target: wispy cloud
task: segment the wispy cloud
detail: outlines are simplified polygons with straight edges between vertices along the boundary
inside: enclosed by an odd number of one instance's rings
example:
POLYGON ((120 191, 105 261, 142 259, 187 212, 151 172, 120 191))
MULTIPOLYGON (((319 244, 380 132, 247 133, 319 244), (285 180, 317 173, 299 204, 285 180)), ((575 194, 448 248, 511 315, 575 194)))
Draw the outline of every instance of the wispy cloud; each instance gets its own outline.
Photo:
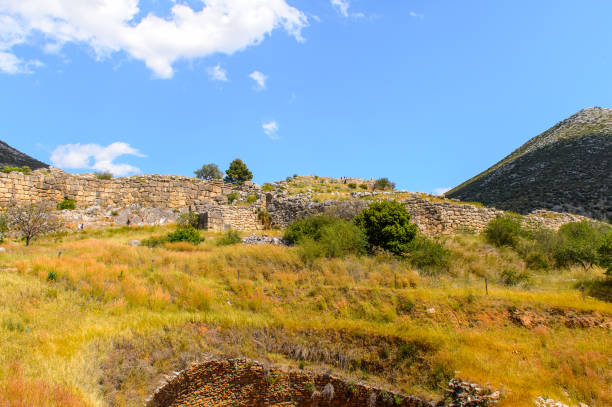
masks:
POLYGON ((420 14, 413 11, 410 11, 409 15, 414 18, 420 19, 424 19, 425 15, 424 14, 420 14))
POLYGON ((0 0, 0 50, 3 54, 0 67, 4 72, 17 73, 24 71, 21 53, 22 45, 41 45, 42 50, 59 52, 66 43, 87 44, 93 51, 97 59, 102 60, 109 57, 114 53, 122 52, 137 60, 142 61, 158 78, 169 78, 173 76, 175 62, 179 60, 192 60, 209 56, 219 53, 231 55, 248 47, 258 45, 275 30, 283 29, 299 41, 304 41, 300 31, 308 25, 308 18, 302 11, 289 5, 286 0, 205 0, 203 8, 193 8, 186 2, 178 1, 173 4, 168 14, 143 13, 145 0, 0 0))
POLYGON ((207 70, 209 77, 210 81, 216 81, 227 82, 228 80, 227 73, 228 72, 219 65, 221 64, 217 64, 217 65, 212 67, 208 67, 207 70))
POLYGON ((441 196, 443 195, 451 189, 451 188, 444 187, 442 188, 436 188, 433 190, 433 194, 436 195, 441 196))
POLYGON ((339 13, 345 17, 349 17, 349 13, 348 10, 350 6, 350 2, 347 0, 331 0, 332 5, 339 13))
POLYGON ((266 82, 268 78, 268 77, 261 72, 257 71, 253 71, 249 76, 249 78, 253 79, 256 83, 256 85, 255 89, 260 91, 266 89, 266 82))
POLYGON ((262 125, 264 132, 269 138, 273 140, 277 140, 279 137, 278 133, 279 129, 279 124, 275 121, 271 121, 267 122, 264 122, 262 125))
POLYGON ((98 144, 79 144, 81 143, 61 145, 55 148, 51 155, 51 164, 56 167, 64 169, 86 169, 104 172, 109 172, 116 176, 122 176, 140 172, 140 169, 129 164, 113 162, 119 157, 125 155, 131 155, 141 157, 145 157, 140 151, 123 142, 116 142, 104 147, 98 144))

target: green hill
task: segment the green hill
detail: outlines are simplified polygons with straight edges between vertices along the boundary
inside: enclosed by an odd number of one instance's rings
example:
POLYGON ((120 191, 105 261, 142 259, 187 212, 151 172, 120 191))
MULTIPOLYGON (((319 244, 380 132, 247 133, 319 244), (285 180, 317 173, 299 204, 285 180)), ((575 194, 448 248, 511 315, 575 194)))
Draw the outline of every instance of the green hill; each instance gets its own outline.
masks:
POLYGON ((612 219, 612 109, 594 107, 583 110, 554 126, 550 129, 532 139, 490 168, 446 193, 447 197, 471 201, 475 201, 502 209, 525 213, 542 208, 575 213, 601 219, 612 219))

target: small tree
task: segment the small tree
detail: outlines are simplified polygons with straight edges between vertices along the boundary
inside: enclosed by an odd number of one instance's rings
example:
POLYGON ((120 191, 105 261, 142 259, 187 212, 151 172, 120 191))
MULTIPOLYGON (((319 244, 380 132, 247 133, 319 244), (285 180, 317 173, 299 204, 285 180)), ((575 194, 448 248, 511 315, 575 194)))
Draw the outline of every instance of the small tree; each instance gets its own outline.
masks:
POLYGON ((3 242, 7 232, 8 232, 8 221, 6 213, 0 213, 0 243, 2 243, 3 242))
POLYGON ((410 250, 410 244, 417 234, 418 229, 416 225, 410 223, 410 215, 402 204, 396 201, 380 201, 372 204, 358 215, 354 220, 355 224, 365 232, 370 248, 379 247, 398 255, 404 254, 410 250))
POLYGON ((387 178, 381 178, 375 181, 374 188, 380 190, 394 190, 396 185, 387 178))
POLYGON ((225 182, 236 184, 242 184, 246 181, 250 181, 253 177, 252 172, 248 169, 246 165, 241 159, 237 158, 231 162, 229 169, 226 172, 225 182))
POLYGON ((492 244, 498 247, 506 246, 515 247, 519 241, 519 238, 524 232, 522 228, 520 216, 512 214, 506 214, 498 216, 489 222, 484 232, 487 241, 492 244))
POLYGON ((54 205, 46 202, 38 202, 24 205, 13 205, 7 212, 7 222, 10 230, 14 231, 23 238, 28 246, 32 240, 37 238, 45 234, 53 232, 60 228, 60 222, 53 213, 54 205))
POLYGON ((199 169, 194 172, 197 178, 204 180, 214 180, 223 178, 223 174, 217 165, 213 163, 203 165, 203 166, 199 169))

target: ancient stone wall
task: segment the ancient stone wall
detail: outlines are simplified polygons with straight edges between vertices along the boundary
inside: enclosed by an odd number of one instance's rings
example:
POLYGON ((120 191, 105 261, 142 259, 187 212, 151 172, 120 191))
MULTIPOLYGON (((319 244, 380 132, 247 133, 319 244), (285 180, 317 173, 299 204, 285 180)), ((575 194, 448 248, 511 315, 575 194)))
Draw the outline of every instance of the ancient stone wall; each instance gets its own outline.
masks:
POLYGON ((229 184, 224 184, 220 181, 205 181, 194 178, 178 176, 144 175, 106 180, 99 179, 94 175, 74 175, 55 169, 39 170, 26 175, 16 172, 5 174, 0 172, 0 206, 5 207, 14 202, 50 201, 60 202, 66 199, 74 200, 78 207, 85 208, 93 206, 122 208, 135 204, 146 207, 177 209, 185 208, 195 203, 210 202, 219 197, 221 201, 226 200, 227 195, 234 191, 245 192, 256 189, 253 183, 247 183, 239 188, 229 184))
MULTIPOLYGON (((490 221, 505 212, 497 209, 449 201, 438 201, 425 198, 417 194, 412 194, 408 198, 401 200, 411 215, 411 219, 423 234, 430 236, 451 234, 460 231, 482 232, 490 221)), ((266 198, 268 211, 272 217, 274 224, 283 228, 293 221, 315 214, 328 213, 349 219, 370 205, 373 199, 356 199, 340 201, 315 202, 303 195, 285 197, 268 195, 266 198)), ((556 230, 564 224, 585 219, 584 217, 565 213, 561 214, 545 210, 537 210, 525 218, 525 226, 536 225, 556 230)), ((390 199, 390 195, 383 193, 379 195, 368 195, 376 199, 390 199)))
POLYGON ((251 407, 270 406, 292 406, 299 407, 322 406, 347 407, 376 407, 392 405, 407 407, 431 407, 430 403, 413 396, 403 396, 365 385, 350 383, 339 378, 328 374, 319 374, 303 370, 295 371, 267 366, 263 364, 243 359, 232 359, 228 360, 214 360, 196 365, 180 373, 158 389, 148 402, 146 407, 170 407, 247 406, 251 407))
MULTIPOLYGON (((100 180, 94 175, 72 175, 56 169, 34 171, 28 175, 16 172, 8 174, 0 173, 0 207, 6 207, 14 203, 26 203, 40 201, 60 202, 66 199, 75 200, 77 211, 64 211, 63 217, 72 225, 83 224, 88 227, 126 224, 129 218, 131 225, 146 224, 164 224, 176 221, 179 214, 190 211, 207 216, 209 230, 221 231, 230 229, 247 231, 260 230, 264 228, 257 216, 260 209, 267 210, 275 226, 283 228, 293 221, 314 214, 329 213, 349 220, 376 199, 393 199, 393 194, 389 192, 370 192, 358 193, 350 199, 321 202, 314 201, 309 194, 291 196, 280 194, 267 194, 264 198, 260 188, 252 183, 236 186, 218 181, 204 181, 188 177, 174 176, 146 175, 106 180, 100 180), (228 195, 234 193, 238 198, 237 202, 228 205, 228 195), (248 196, 255 196, 255 202, 248 204, 248 196)), ((412 194, 401 201, 405 206, 422 233, 430 236, 448 234, 463 230, 478 232, 484 231, 489 221, 504 212, 493 208, 486 208, 449 201, 433 200, 417 194, 412 194)), ((579 216, 539 210, 525 218, 527 223, 555 229, 566 223, 586 219, 579 216)))

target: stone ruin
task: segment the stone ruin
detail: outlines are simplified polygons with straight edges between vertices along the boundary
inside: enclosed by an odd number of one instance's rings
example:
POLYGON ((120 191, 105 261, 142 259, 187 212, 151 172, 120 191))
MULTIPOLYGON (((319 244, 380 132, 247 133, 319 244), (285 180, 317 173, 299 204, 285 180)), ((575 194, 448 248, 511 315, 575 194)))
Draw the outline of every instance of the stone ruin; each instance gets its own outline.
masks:
MULTIPOLYGON (((354 192, 349 200, 330 200, 318 203, 310 194, 289 195, 286 191, 264 192, 256 184, 249 182, 239 186, 225 183, 219 180, 207 181, 180 176, 144 175, 106 180, 97 178, 95 174, 75 175, 51 168, 35 171, 27 175, 15 172, 7 174, 0 172, 0 207, 7 207, 15 203, 27 203, 41 201, 61 202, 65 200, 73 200, 78 208, 73 211, 63 210, 62 217, 69 228, 82 224, 87 228, 126 225, 144 225, 165 224, 175 222, 181 213, 191 212, 199 215, 202 229, 220 231, 228 230, 255 231, 265 229, 260 215, 265 212, 274 227, 284 228, 291 222, 309 215, 331 213, 347 218, 352 217, 376 199, 393 199, 393 192, 354 192), (235 198, 234 203, 229 203, 229 197, 235 198)), ((497 209, 439 199, 430 199, 420 194, 405 194, 401 201, 405 206, 422 233, 428 236, 450 234, 460 231, 482 232, 490 220, 504 212, 497 209)), ((525 222, 555 229, 566 223, 586 219, 580 216, 539 210, 526 217, 525 222)))
POLYGON ((476 385, 455 380, 451 381, 445 400, 433 402, 414 396, 407 396, 361 383, 354 383, 326 373, 317 373, 304 370, 292 370, 287 368, 271 367, 266 364, 245 359, 226 359, 224 360, 211 360, 197 364, 170 377, 162 384, 147 401, 146 407, 204 407, 221 406, 278 407, 282 406, 305 407, 327 406, 342 407, 378 407, 389 406, 412 407, 432 407, 441 406, 468 407, 494 406, 499 400, 499 393, 483 389, 476 385))

